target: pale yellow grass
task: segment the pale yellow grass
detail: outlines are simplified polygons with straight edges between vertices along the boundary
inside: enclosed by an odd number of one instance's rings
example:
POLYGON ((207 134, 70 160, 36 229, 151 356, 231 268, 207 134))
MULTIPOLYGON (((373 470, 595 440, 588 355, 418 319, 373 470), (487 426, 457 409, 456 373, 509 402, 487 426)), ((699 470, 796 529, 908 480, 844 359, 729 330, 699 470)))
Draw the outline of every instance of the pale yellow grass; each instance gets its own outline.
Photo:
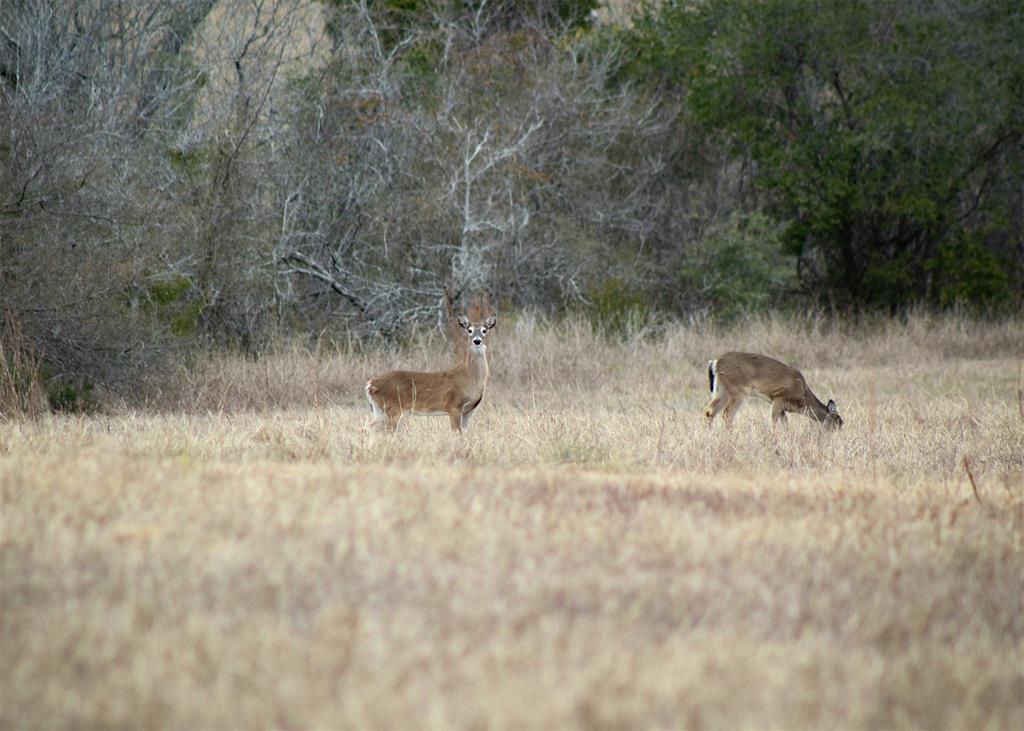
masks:
POLYGON ((1024 426, 1016 393, 1024 348, 1024 325, 923 319, 866 329, 770 319, 728 332, 673 326, 610 345, 579 324, 550 325, 525 318, 501 322, 491 349, 493 381, 470 434, 450 435, 446 418, 407 420, 393 437, 368 429, 362 383, 386 365, 442 366, 444 345, 431 337, 396 354, 286 351, 261 361, 223 359, 181 374, 175 408, 0 424, 1 544, 0 726, 9 727, 773 727, 1024 727, 1024 426), (705 427, 706 360, 729 348, 761 350, 799 365, 820 398, 836 398, 847 425, 833 436, 800 417, 773 432, 765 403, 748 403, 732 430, 705 427), (976 496, 962 465, 966 456, 976 482, 976 496))

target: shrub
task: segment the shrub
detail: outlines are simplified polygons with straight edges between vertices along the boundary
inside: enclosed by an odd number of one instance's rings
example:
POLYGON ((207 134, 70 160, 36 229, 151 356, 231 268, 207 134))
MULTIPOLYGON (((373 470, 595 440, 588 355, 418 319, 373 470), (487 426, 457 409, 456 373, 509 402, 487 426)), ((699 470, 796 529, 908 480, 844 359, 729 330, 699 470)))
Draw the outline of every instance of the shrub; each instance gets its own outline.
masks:
POLYGON ((782 254, 780 239, 781 227, 762 213, 734 215, 723 223, 710 228, 682 267, 679 274, 680 286, 693 306, 710 310, 721 320, 732 320, 744 314, 758 311, 778 303, 785 292, 790 291, 796 282, 792 261, 782 254))
POLYGON ((972 240, 963 239, 940 247, 938 253, 928 264, 928 268, 934 275, 934 297, 939 307, 963 306, 983 310, 1003 310, 1013 306, 1013 294, 1009 267, 990 250, 972 240))
POLYGON ((592 307, 589 313, 590 319, 596 329, 610 336, 621 336, 632 332, 649 319, 652 312, 647 300, 641 292, 618 277, 610 277, 597 286, 591 294, 592 307))
POLYGON ((50 386, 47 392, 47 400, 52 411, 64 413, 79 413, 91 410, 95 407, 92 384, 87 381, 77 384, 66 381, 58 381, 50 386))

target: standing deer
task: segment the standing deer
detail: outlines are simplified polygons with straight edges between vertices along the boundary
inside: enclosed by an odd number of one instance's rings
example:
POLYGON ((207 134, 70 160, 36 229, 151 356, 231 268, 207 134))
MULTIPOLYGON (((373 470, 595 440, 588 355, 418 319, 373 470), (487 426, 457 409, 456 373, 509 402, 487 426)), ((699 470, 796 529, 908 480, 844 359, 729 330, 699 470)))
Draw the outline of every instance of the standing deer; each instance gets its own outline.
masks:
POLYGON ((721 411, 727 424, 731 422, 733 416, 748 395, 757 394, 772 402, 772 422, 785 421, 787 412, 804 413, 829 428, 840 428, 843 423, 833 399, 824 405, 810 390, 803 376, 798 370, 770 357, 758 354, 729 352, 709 362, 709 385, 712 398, 703 414, 711 421, 721 411))
POLYGON ((391 371, 368 381, 365 389, 375 421, 390 431, 394 430, 405 413, 424 415, 448 415, 453 430, 459 432, 468 428, 469 418, 482 401, 489 372, 484 341, 488 331, 494 328, 497 320, 492 316, 483 322, 471 322, 464 316, 459 318, 458 324, 468 337, 468 345, 465 362, 447 370, 437 372, 391 371))

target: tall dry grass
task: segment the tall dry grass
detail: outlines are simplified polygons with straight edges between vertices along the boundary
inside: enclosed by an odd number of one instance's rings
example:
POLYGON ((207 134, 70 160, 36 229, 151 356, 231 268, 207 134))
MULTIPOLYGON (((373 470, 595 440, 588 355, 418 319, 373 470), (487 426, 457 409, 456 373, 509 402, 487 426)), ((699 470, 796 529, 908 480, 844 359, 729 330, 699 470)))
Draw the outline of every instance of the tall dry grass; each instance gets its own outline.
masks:
POLYGON ((1024 324, 918 317, 906 323, 854 327, 821 319, 766 319, 727 329, 654 324, 617 343, 598 337, 582 322, 556 323, 527 317, 501 321, 490 348, 493 381, 470 433, 452 436, 444 419, 408 419, 393 436, 370 429, 361 388, 369 374, 397 365, 429 369, 446 365, 448 347, 433 335, 393 349, 285 348, 260 362, 220 357, 178 374, 151 408, 0 424, 0 610, 0 725, 7 727, 157 726, 422 727, 1021 727, 1024 723, 1024 419, 1018 399, 1024 324), (800 366, 819 398, 836 398, 847 425, 835 435, 804 418, 772 430, 766 403, 747 404, 731 429, 705 426, 706 360, 728 349, 760 350, 800 366))
MULTIPOLYGON (((764 352, 805 369, 860 366, 891 370, 886 379, 895 384, 913 380, 913 368, 923 360, 960 361, 1024 358, 1024 327, 1018 319, 985 324, 968 318, 922 314, 901 322, 886 319, 858 325, 819 316, 798 317, 772 316, 748 320, 724 329, 705 321, 689 325, 639 321, 620 338, 601 338, 586 319, 551 320, 533 315, 499 319, 498 328, 489 335, 493 390, 544 388, 571 396, 625 382, 622 376, 639 368, 644 378, 639 387, 645 391, 663 386, 675 392, 705 378, 706 361, 727 350, 764 352)), ((424 371, 450 366, 452 347, 441 330, 427 330, 402 343, 383 341, 370 346, 354 341, 281 344, 268 356, 250 360, 219 352, 196 363, 178 364, 170 377, 148 385, 149 407, 167 411, 230 412, 324 406, 358 401, 368 376, 399 364, 424 371)))
POLYGON ((45 392, 42 382, 43 359, 25 335, 20 323, 10 312, 6 312, 0 324, 0 421, 35 418, 44 412, 47 405, 45 392))

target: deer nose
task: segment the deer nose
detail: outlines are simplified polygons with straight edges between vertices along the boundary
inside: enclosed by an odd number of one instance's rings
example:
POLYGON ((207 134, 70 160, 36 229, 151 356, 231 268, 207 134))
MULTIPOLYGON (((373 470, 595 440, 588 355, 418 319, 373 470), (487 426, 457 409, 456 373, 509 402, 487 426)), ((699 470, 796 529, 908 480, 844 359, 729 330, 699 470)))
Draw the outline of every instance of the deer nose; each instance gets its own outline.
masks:
POLYGON ((472 340, 473 345, 479 345, 482 343, 482 339, 478 337, 472 340))

